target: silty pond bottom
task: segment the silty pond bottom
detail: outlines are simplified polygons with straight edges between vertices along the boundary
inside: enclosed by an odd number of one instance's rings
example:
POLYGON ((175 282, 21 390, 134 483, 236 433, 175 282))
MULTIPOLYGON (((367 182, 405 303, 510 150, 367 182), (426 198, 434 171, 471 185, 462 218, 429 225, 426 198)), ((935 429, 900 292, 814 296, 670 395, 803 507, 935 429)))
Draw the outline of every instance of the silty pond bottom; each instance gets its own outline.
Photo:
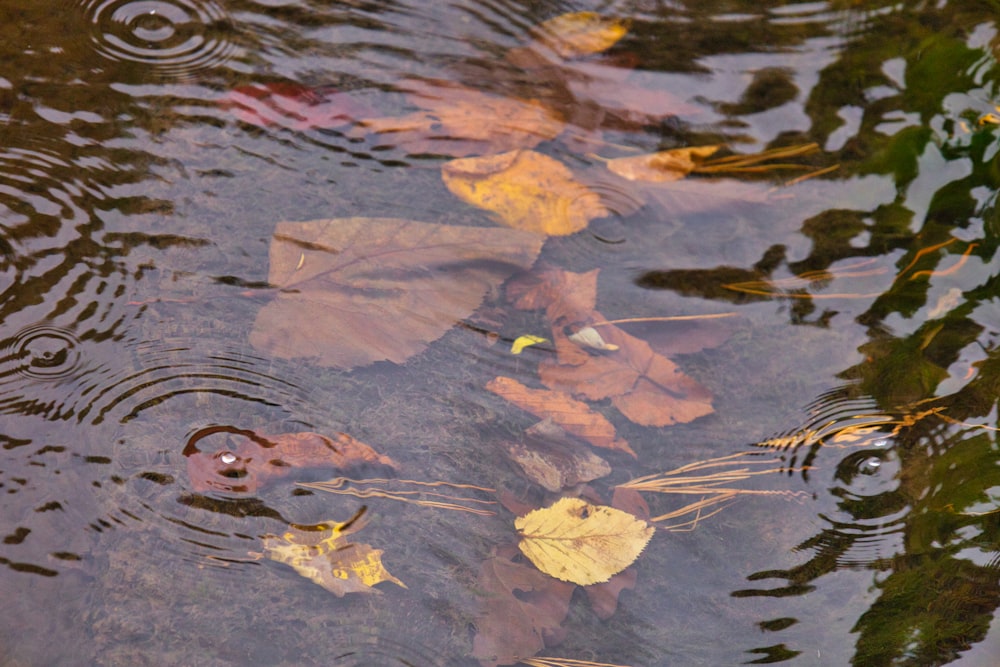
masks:
POLYGON ((1000 126, 997 7, 993 2, 607 2, 603 3, 86 0, 64 3, 13 1, 0 8, 0 518, 0 665, 632 665, 992 665, 1000 651, 1000 485, 996 415, 1000 385, 996 191, 1000 126), (553 528, 533 528, 530 511, 569 507, 553 528), (606 542, 572 532, 596 525, 606 542), (585 579, 604 566, 608 585, 585 579))

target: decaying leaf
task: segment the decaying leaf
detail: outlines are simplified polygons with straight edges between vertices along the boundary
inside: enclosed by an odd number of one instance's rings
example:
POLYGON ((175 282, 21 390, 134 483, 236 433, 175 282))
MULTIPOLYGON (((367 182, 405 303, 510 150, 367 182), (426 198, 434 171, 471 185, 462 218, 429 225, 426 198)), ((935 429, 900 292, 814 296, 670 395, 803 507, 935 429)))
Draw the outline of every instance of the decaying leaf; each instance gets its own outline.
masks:
POLYGON ((608 160, 606 164, 609 170, 629 180, 664 182, 679 180, 690 174, 702 160, 718 151, 720 145, 679 148, 650 154, 608 160))
POLYGON ((364 593, 377 592, 372 587, 381 582, 392 582, 405 588, 404 584, 385 569, 381 560, 382 551, 365 544, 347 542, 346 536, 361 529, 363 525, 360 520, 363 508, 353 518, 344 523, 326 522, 313 525, 292 525, 289 531, 280 536, 269 535, 263 537, 264 553, 268 558, 290 565, 300 574, 340 597, 348 593, 364 593))
POLYGON ((369 446, 344 433, 335 434, 331 437, 309 432, 272 435, 261 434, 248 430, 219 426, 202 430, 188 441, 183 453, 187 460, 187 468, 192 487, 196 492, 219 491, 233 493, 253 493, 269 482, 286 476, 301 468, 326 468, 346 471, 372 465, 381 470, 395 469, 396 465, 390 458, 379 454, 369 446), (206 438, 221 433, 235 436, 233 446, 208 448, 206 438))
POLYGON ((340 219, 279 223, 271 243, 269 282, 281 289, 275 298, 260 310, 249 339, 253 346, 281 358, 308 358, 323 366, 349 368, 384 360, 400 363, 419 352, 476 309, 485 295, 516 270, 530 268, 541 248, 542 238, 517 230, 452 226, 386 218, 346 218, 340 219))
POLYGON ((548 418, 569 433, 585 440, 595 446, 621 451, 636 456, 625 440, 617 438, 614 426, 602 415, 594 411, 587 405, 560 391, 530 388, 514 379, 505 377, 496 377, 485 386, 490 391, 504 398, 541 419, 548 418))
POLYGON ((362 124, 368 132, 379 134, 410 153, 428 153, 458 157, 486 154, 536 146, 543 141, 553 139, 563 131, 565 123, 557 113, 536 101, 493 95, 446 81, 410 81, 405 84, 410 102, 424 110, 399 117, 367 119, 362 124))
POLYGON ((558 160, 530 150, 521 150, 482 157, 458 159, 445 164, 442 169, 443 180, 451 192, 466 202, 496 214, 501 222, 509 227, 551 235, 568 235, 584 229, 592 219, 609 215, 608 211, 601 202, 599 195, 573 179, 571 171, 558 160))
POLYGON ((611 468, 607 462, 590 451, 580 441, 573 439, 549 418, 526 430, 524 442, 508 442, 506 446, 508 456, 521 467, 526 477, 552 493, 609 475, 611 468))
POLYGON ((521 659, 530 657, 547 646, 554 646, 561 642, 566 634, 561 625, 567 614, 571 597, 575 588, 573 584, 556 580, 523 563, 513 562, 516 550, 501 548, 481 565, 478 581, 478 589, 483 592, 482 611, 476 622, 477 630, 473 643, 473 654, 484 667, 515 664, 521 659))
POLYGON ((524 310, 545 309, 548 320, 554 325, 582 322, 589 319, 596 305, 598 269, 583 273, 576 273, 550 267, 514 279, 506 287, 507 296, 517 308, 524 310))
MULTIPOLYGON (((674 362, 652 350, 649 344, 624 332, 614 325, 599 327, 604 341, 617 346, 619 350, 590 354, 563 335, 554 335, 558 360, 541 362, 540 377, 549 388, 592 400, 609 399, 630 421, 647 426, 663 426, 688 422, 713 412, 711 392, 682 372, 674 362)), ((595 311, 597 321, 605 319, 595 311)))
POLYGON ((629 24, 628 20, 605 17, 595 12, 584 11, 562 14, 539 24, 533 31, 537 35, 536 41, 552 50, 562 58, 567 59, 598 53, 606 50, 615 44, 628 32, 629 24))
POLYGON ((588 585, 607 581, 633 563, 656 531, 652 526, 628 513, 608 506, 594 505, 578 498, 562 498, 551 506, 537 510, 515 520, 515 525, 521 537, 518 548, 541 571, 563 581, 568 581, 581 585, 588 585))

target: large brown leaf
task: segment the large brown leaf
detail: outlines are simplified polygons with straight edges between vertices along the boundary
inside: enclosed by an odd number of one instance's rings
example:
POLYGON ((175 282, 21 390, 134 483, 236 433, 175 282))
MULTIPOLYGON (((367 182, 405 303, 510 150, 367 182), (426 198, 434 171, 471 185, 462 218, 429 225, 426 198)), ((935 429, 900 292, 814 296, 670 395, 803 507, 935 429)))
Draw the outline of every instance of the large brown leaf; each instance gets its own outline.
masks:
POLYGON ((254 347, 279 357, 310 359, 322 366, 350 368, 386 359, 399 363, 419 352, 476 309, 485 295, 516 270, 530 268, 540 250, 543 239, 533 234, 510 229, 461 227, 386 218, 348 218, 340 219, 279 223, 271 243, 269 281, 282 289, 259 313, 249 340, 254 347))

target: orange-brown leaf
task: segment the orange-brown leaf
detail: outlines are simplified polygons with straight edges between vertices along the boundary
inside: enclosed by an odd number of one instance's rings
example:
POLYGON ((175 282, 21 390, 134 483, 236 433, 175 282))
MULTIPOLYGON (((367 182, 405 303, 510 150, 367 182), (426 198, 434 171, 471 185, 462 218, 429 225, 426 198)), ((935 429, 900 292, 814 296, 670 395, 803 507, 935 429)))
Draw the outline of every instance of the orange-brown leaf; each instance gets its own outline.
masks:
POLYGON ((543 362, 540 368, 540 377, 547 387, 592 400, 611 399, 613 404, 631 421, 645 426, 663 426, 688 422, 713 412, 711 393, 696 381, 684 374, 676 364, 667 358, 654 352, 649 344, 613 326, 602 326, 599 331, 606 342, 619 347, 617 351, 589 354, 581 359, 580 348, 561 333, 555 337, 558 359, 553 362, 543 362))
POLYGON ((395 468, 397 464, 388 457, 381 455, 369 446, 345 433, 338 433, 331 437, 309 432, 268 435, 230 427, 209 427, 190 439, 183 452, 187 460, 187 467, 193 490, 198 492, 219 491, 234 493, 253 493, 263 485, 286 476, 300 468, 324 468, 344 471, 366 465, 395 468), (231 443, 223 442, 231 437, 231 443))
POLYGON ((614 427, 604 416, 594 411, 586 404, 560 391, 530 388, 511 378, 497 377, 486 385, 487 389, 542 419, 548 418, 571 434, 581 438, 595 446, 626 452, 636 456, 625 440, 617 438, 614 427))
POLYGON ((608 211, 601 202, 600 195, 574 180, 572 173, 565 165, 551 157, 529 150, 521 150, 483 157, 458 159, 448 163, 441 169, 444 182, 451 192, 468 203, 494 213, 502 223, 510 227, 550 235, 568 235, 586 228, 591 219, 608 215, 608 211))

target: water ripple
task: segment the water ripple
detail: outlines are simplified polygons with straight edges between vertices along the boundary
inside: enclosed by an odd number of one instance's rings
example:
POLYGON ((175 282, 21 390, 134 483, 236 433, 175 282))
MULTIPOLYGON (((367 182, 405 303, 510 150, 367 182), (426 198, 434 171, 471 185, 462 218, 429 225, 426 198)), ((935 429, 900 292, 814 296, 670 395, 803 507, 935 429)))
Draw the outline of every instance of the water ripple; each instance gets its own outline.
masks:
POLYGON ((91 0, 84 5, 93 30, 91 37, 98 53, 110 60, 142 63, 170 76, 189 75, 215 67, 227 61, 234 54, 236 47, 229 37, 231 22, 224 9, 214 2, 199 0, 91 0))

